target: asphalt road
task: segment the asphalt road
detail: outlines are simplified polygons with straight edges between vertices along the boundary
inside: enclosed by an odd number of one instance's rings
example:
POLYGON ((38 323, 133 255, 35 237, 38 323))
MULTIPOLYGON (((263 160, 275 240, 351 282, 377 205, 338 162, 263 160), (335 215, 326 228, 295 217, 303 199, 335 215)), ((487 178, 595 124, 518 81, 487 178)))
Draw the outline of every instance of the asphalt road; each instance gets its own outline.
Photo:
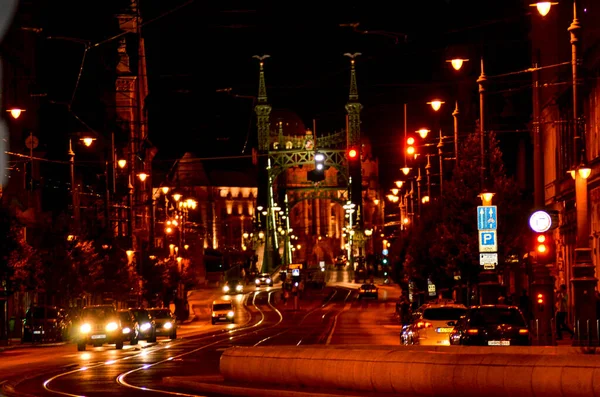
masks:
POLYGON ((358 301, 354 284, 348 282, 347 272, 331 272, 329 286, 322 290, 306 290, 299 302, 299 309, 295 311, 293 299, 284 304, 281 300, 279 287, 253 289, 245 294, 230 297, 235 304, 236 324, 211 325, 207 308, 211 300, 222 297, 218 290, 199 291, 190 295, 190 303, 195 315, 195 321, 179 326, 177 341, 161 338, 154 344, 142 342, 136 346, 125 346, 122 351, 108 345, 77 353, 75 344, 65 344, 11 349, 0 353, 0 381, 4 395, 65 396, 146 396, 150 394, 189 396, 201 395, 191 391, 162 384, 162 378, 173 376, 201 376, 218 379, 219 373, 219 361, 222 351, 232 346, 343 344, 398 344, 398 322, 393 318, 394 303, 388 300, 396 297, 393 292, 384 288, 380 289, 380 300, 358 301))

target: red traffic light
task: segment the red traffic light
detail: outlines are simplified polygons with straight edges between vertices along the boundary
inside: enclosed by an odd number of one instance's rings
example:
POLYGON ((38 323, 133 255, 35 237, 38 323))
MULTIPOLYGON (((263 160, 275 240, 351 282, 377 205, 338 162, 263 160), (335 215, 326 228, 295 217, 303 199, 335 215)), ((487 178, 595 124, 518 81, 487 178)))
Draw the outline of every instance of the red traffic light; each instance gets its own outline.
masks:
POLYGON ((356 159, 358 156, 358 151, 354 148, 352 148, 348 150, 348 158, 351 159, 356 159))
POLYGON ((541 254, 545 254, 548 250, 548 248, 546 244, 546 237, 544 234, 540 234, 536 236, 536 246, 535 248, 537 252, 541 254))
POLYGON ((538 304, 542 304, 544 303, 543 294, 539 293, 538 295, 537 293, 537 302, 538 304))

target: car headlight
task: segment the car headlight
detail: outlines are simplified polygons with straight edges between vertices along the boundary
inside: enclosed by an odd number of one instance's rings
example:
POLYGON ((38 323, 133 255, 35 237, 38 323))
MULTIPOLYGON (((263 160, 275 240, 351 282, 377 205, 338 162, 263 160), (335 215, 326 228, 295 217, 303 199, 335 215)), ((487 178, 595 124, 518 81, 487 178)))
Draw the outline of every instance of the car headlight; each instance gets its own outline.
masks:
POLYGON ((266 281, 267 284, 270 284, 272 280, 269 278, 267 278, 266 281))
POLYGON ((86 323, 82 325, 81 324, 80 331, 82 333, 89 333, 91 330, 91 325, 86 323))
POLYGON ((123 329, 123 334, 127 334, 131 332, 131 329, 127 327, 126 327, 124 328, 123 329))
POLYGON ((238 291, 238 292, 243 290, 243 286, 241 285, 237 285, 236 287, 236 291, 238 291))
POLYGON ((107 324, 105 328, 108 332, 114 331, 118 329, 118 324, 115 322, 111 322, 107 324))
POLYGON ((223 292, 229 292, 230 288, 229 286, 225 285, 223 288, 223 292))
POLYGON ((172 324, 171 322, 166 322, 163 327, 166 329, 171 329, 173 325, 172 324))
POLYGON ((234 316, 234 312, 233 311, 229 311, 227 314, 227 317, 231 317, 230 318, 234 316))
POLYGON ((140 328, 143 331, 145 331, 151 328, 151 327, 150 323, 143 323, 140 328))
POLYGON ((256 279, 255 282, 256 284, 260 284, 260 280, 258 279, 256 279))

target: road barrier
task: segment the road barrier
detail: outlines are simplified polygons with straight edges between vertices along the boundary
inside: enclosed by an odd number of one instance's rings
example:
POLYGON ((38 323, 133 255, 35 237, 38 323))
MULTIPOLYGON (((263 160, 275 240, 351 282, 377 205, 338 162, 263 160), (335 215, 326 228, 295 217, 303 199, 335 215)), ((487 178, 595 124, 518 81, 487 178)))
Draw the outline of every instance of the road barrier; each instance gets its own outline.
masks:
POLYGON ((290 387, 348 390, 406 395, 443 396, 483 396, 489 397, 513 395, 522 397, 531 396, 600 396, 600 355, 515 353, 495 354, 502 351, 502 347, 487 348, 463 347, 444 349, 440 348, 426 350, 397 348, 371 349, 367 346, 342 349, 277 346, 273 347, 234 347, 226 350, 221 357, 220 370, 226 381, 262 385, 283 385, 290 387))

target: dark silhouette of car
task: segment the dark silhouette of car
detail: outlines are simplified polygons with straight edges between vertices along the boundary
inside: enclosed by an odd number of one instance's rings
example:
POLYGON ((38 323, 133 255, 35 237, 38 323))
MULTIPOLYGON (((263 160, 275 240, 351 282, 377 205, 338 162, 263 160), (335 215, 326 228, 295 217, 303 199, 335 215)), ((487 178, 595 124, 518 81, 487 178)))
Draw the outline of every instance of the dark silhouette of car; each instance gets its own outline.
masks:
POLYGON ((135 317, 132 312, 128 309, 123 309, 118 311, 119 316, 121 320, 122 327, 124 336, 129 339, 130 345, 137 345, 139 341, 139 325, 135 317))
POLYGON ((461 317, 450 335, 450 344, 455 345, 488 346, 526 346, 531 344, 529 329, 522 313, 516 306, 500 305, 483 305, 481 306, 474 306, 468 309, 464 316, 461 317))
POLYGON ((166 336, 172 339, 177 339, 177 321, 175 316, 171 312, 168 308, 151 308, 147 310, 155 323, 155 336, 166 336))
POLYGON ((243 293, 244 287, 243 282, 242 280, 234 279, 229 279, 223 287, 223 293, 228 294, 239 294, 243 293))
POLYGON ((138 340, 145 340, 148 342, 156 342, 156 325, 153 318, 145 308, 130 308, 130 310, 136 319, 139 325, 139 333, 138 340))
POLYGON ((53 306, 32 306, 27 310, 22 327, 22 342, 35 342, 50 341, 59 342, 68 339, 68 321, 64 312, 58 308, 53 306))
POLYGON ((104 344, 115 344, 116 349, 122 349, 125 338, 120 318, 114 306, 110 305, 95 305, 85 307, 81 313, 78 331, 76 338, 78 351, 85 351, 88 344, 98 347, 104 344))
POLYGON ((378 299, 378 288, 373 284, 363 284, 359 289, 358 293, 358 297, 359 299, 371 297, 370 298, 378 299))
POLYGON ((259 287, 263 285, 269 286, 273 286, 273 281, 269 273, 261 273, 256 276, 255 281, 256 286, 259 287))

